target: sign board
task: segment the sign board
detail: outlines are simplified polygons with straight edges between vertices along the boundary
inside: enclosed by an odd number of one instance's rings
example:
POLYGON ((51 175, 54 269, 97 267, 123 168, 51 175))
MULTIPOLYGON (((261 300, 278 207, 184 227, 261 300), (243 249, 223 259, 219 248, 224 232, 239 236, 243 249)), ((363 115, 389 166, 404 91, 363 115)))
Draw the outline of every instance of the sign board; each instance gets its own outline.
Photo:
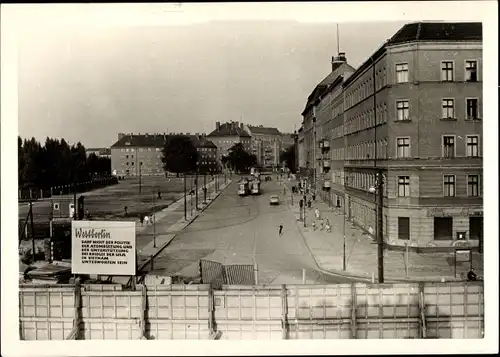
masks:
POLYGON ((135 222, 111 221, 82 221, 72 221, 72 274, 79 274, 120 275, 136 275, 136 250, 135 243, 136 233, 135 222))
POLYGON ((471 250, 469 249, 456 249, 456 256, 457 262, 468 262, 471 258, 471 250))

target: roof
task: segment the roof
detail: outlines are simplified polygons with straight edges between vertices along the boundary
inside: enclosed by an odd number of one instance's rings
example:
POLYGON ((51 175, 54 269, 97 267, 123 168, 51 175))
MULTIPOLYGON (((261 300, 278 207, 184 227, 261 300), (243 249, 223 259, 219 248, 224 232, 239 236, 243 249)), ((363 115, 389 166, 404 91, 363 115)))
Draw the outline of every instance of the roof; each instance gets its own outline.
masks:
POLYGON ((281 134, 277 128, 268 127, 258 126, 252 126, 248 125, 248 127, 252 134, 256 134, 273 135, 281 135, 281 134))
POLYGON ((172 134, 168 135, 160 134, 137 134, 126 135, 119 140, 111 146, 112 148, 133 147, 148 147, 163 148, 168 137, 176 135, 185 135, 189 137, 193 143, 195 147, 208 147, 217 148, 209 139, 203 138, 203 135, 197 135, 185 134, 181 133, 179 134, 172 134))
POLYGON ((377 59, 381 57, 387 50, 387 46, 411 42, 428 41, 482 41, 482 23, 472 23, 460 22, 456 23, 444 22, 418 22, 404 25, 401 29, 380 47, 342 84, 346 87, 377 59))
POLYGON ((217 129, 211 132, 208 136, 209 137, 233 136, 246 137, 251 137, 251 135, 249 134, 243 129, 239 126, 234 123, 222 123, 224 124, 220 124, 219 129, 217 129))
POLYGON ((469 41, 473 40, 482 41, 482 24, 479 22, 470 23, 464 22, 459 22, 455 23, 451 22, 418 22, 404 25, 392 38, 387 41, 387 44, 390 45, 408 42, 421 41, 469 41))

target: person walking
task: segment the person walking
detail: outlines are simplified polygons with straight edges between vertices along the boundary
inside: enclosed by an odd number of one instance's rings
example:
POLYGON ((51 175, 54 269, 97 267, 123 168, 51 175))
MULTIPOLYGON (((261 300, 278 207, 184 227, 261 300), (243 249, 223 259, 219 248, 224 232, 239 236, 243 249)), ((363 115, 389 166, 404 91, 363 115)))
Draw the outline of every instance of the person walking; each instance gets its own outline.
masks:
POLYGON ((283 228, 283 224, 282 222, 279 226, 279 236, 282 236, 283 228))
POLYGON ((145 225, 147 226, 149 222, 149 217, 146 215, 144 218, 145 225))
POLYGON ((312 200, 315 201, 316 197, 316 195, 314 191, 312 194, 312 200))

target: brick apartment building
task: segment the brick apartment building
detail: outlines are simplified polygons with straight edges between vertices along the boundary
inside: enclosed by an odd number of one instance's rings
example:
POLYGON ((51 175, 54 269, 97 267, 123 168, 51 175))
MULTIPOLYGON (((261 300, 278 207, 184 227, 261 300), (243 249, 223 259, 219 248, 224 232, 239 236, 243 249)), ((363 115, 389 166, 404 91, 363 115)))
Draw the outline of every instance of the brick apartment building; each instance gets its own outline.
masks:
POLYGON ((369 232, 376 232, 376 196, 368 191, 375 185, 375 171, 380 169, 384 170, 385 184, 383 215, 384 241, 391 246, 402 246, 406 244, 422 248, 440 248, 449 249, 457 245, 457 241, 466 242, 471 246, 481 245, 483 235, 482 140, 482 29, 481 23, 421 23, 406 24, 351 74, 335 77, 317 96, 320 101, 309 100, 303 115, 304 146, 306 163, 316 162, 316 182, 333 205, 345 208, 347 217, 369 232), (322 107, 329 107, 330 117, 325 120, 319 114, 322 107))
MULTIPOLYGON (((164 133, 128 134, 119 133, 117 142, 111 146, 111 167, 114 174, 119 176, 160 175, 164 175, 162 156, 162 151, 166 142, 168 135, 164 133)), ((186 135, 190 137, 198 152, 200 157, 198 168, 200 173, 213 173, 217 172, 217 148, 211 141, 207 139, 205 134, 195 134, 197 135, 179 133, 178 135, 186 135)), ((175 133, 169 135, 176 135, 175 133)))
POLYGON ((245 129, 243 123, 235 122, 228 122, 224 123, 216 122, 216 128, 207 137, 217 148, 216 160, 219 166, 222 166, 221 161, 222 157, 228 154, 228 150, 236 143, 242 143, 247 152, 251 153, 251 136, 245 129))

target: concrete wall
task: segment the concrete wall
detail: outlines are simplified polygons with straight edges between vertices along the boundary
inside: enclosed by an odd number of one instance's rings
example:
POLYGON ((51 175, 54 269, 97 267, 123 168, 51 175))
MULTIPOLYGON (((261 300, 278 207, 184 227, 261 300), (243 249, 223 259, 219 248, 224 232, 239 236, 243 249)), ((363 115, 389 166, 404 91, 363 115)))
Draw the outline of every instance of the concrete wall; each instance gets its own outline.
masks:
POLYGON ((121 285, 85 285, 81 287, 69 285, 44 286, 22 285, 19 292, 20 340, 104 339, 213 339, 217 333, 220 339, 335 339, 450 338, 482 338, 484 334, 484 288, 482 282, 462 283, 383 284, 293 285, 255 286, 227 285, 215 291, 208 285, 137 286, 135 291, 124 291, 121 285), (73 330, 73 318, 77 327, 73 330))

